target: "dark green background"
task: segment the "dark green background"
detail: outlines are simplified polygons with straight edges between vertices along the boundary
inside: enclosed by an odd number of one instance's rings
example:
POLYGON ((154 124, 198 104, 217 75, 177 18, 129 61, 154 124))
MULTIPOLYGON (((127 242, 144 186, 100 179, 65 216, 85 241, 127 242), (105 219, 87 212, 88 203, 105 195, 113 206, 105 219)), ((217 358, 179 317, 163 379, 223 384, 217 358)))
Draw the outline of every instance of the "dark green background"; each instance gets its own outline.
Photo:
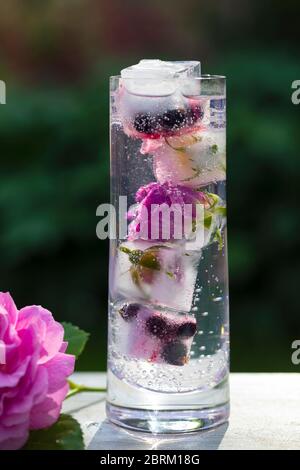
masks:
POLYGON ((300 288, 299 247, 300 107, 291 103, 291 82, 300 78, 299 43, 299 5, 297 1, 192 0, 176 1, 69 0, 63 1, 1 0, 0 31, 0 78, 7 82, 7 104, 0 107, 0 150, 1 160, 0 183, 0 290, 10 290, 19 307, 29 304, 41 304, 52 311, 56 319, 70 321, 91 332, 91 341, 77 364, 80 369, 105 369, 108 244, 96 238, 96 207, 109 199, 108 108, 108 77, 141 58, 182 59, 201 59, 204 73, 226 74, 228 81, 228 204, 232 358, 232 371, 298 371, 290 362, 292 340, 300 337, 299 298, 300 288))

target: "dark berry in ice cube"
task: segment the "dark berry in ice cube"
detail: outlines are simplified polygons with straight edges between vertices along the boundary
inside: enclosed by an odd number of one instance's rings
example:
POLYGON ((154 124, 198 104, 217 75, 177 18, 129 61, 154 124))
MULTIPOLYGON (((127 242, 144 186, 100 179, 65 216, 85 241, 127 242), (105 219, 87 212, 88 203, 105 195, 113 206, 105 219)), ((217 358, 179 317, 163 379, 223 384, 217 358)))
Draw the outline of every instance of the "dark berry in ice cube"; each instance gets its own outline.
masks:
POLYGON ((169 110, 164 113, 160 119, 160 122, 163 128, 163 129, 170 130, 175 130, 179 128, 184 124, 185 118, 185 111, 180 109, 172 109, 174 110, 169 110))
POLYGON ((202 107, 199 105, 197 105, 187 109, 186 114, 186 124, 189 126, 195 124, 197 120, 202 119, 203 119, 204 113, 202 107))
POLYGON ((180 325, 177 330, 177 336, 183 338, 188 338, 194 336, 196 332, 197 327, 195 322, 188 321, 180 325))
POLYGON ((174 341, 172 342, 168 342, 164 347, 162 353, 162 357, 166 363, 173 365, 181 366, 185 364, 187 362, 188 358, 187 353, 188 353, 187 348, 182 342, 178 341, 174 341))
POLYGON ((141 307, 140 304, 136 303, 132 303, 130 304, 124 304, 122 308, 119 311, 120 314, 125 321, 130 321, 136 317, 141 307))
POLYGON ((148 113, 140 113, 135 116, 134 122, 133 124, 135 129, 139 132, 151 135, 154 132, 155 128, 155 118, 148 113))
POLYGON ((169 109, 161 114, 143 113, 137 113, 134 118, 133 125, 136 131, 142 133, 151 138, 157 138, 161 136, 172 135, 184 127, 189 127, 194 125, 198 120, 203 118, 204 114, 201 105, 194 105, 187 108, 181 108, 169 109))
POLYGON ((146 322, 146 331, 152 335, 161 338, 161 339, 165 337, 168 333, 168 323, 161 317, 163 316, 154 315, 150 317, 149 317, 146 322))

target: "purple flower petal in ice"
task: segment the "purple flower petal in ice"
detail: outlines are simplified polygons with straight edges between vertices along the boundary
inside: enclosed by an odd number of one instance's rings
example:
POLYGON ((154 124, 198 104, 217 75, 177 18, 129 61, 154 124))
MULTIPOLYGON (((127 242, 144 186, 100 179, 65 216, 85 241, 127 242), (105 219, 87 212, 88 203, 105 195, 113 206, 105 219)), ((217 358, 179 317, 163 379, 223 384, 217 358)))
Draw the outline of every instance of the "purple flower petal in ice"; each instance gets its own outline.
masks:
POLYGON ((176 185, 175 187, 168 182, 162 184, 154 182, 140 188, 136 194, 136 200, 137 204, 131 207, 128 213, 128 219, 132 221, 129 226, 129 239, 133 240, 138 238, 151 240, 164 241, 176 239, 184 237, 184 213, 186 205, 190 205, 193 219, 196 217, 196 210, 197 204, 207 205, 208 201, 206 194, 192 188, 176 185), (165 236, 163 229, 162 213, 158 214, 161 210, 161 205, 166 205, 173 210, 165 215, 169 218, 170 226, 169 235, 165 236), (175 222, 176 212, 182 219, 182 229, 179 235, 176 231, 175 222), (147 222, 146 233, 142 230, 143 222, 147 222))

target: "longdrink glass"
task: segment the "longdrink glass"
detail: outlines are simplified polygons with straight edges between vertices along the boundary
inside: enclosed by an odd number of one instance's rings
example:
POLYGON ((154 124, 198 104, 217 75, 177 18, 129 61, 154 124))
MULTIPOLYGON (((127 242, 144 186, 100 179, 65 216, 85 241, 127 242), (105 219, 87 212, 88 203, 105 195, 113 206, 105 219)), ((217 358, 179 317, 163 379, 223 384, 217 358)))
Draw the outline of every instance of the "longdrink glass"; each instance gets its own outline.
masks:
POLYGON ((225 76, 200 75, 200 64, 196 62, 141 61, 139 65, 123 70, 121 76, 111 77, 110 83, 111 105, 111 201, 118 215, 122 204, 120 196, 126 197, 128 207, 126 216, 120 215, 117 225, 117 236, 110 243, 108 378, 107 416, 112 422, 128 428, 156 433, 188 432, 211 427, 226 421, 229 415, 229 331, 226 226, 226 105, 225 76), (120 233, 119 223, 128 230, 126 235, 120 233), (190 218, 185 217, 185 208, 189 208, 190 218))

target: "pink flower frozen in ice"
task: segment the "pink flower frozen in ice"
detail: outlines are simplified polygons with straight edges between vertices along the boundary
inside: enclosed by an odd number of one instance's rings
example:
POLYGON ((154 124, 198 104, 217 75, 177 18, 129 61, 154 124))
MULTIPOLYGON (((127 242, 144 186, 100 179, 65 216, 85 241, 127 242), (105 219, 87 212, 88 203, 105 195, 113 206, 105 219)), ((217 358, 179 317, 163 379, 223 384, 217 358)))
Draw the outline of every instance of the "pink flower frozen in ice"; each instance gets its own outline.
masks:
MULTIPOLYGON (((205 207, 209 205, 209 201, 206 193, 194 189, 165 182, 164 184, 154 182, 144 186, 140 187, 136 194, 136 205, 132 206, 128 212, 128 219, 132 221, 129 225, 129 229, 128 240, 135 240, 137 238, 162 241, 171 240, 175 239, 175 218, 174 214, 177 212, 182 221, 181 228, 183 232, 178 235, 184 239, 184 230, 185 226, 184 213, 187 206, 190 205, 192 210, 191 215, 194 221, 196 218, 196 212, 197 204, 201 204, 205 207), (163 219, 164 215, 155 217, 159 212, 163 204, 173 209, 174 212, 170 214, 170 233, 166 239, 163 233, 163 219), (143 222, 146 218, 147 224, 145 233, 141 230, 143 222), (157 237, 153 238, 153 233, 157 233, 157 237), (157 225, 153 227, 152 221, 157 225)), ((165 217, 169 217, 168 212, 165 217)))
POLYGON ((22 447, 25 443, 31 430, 49 427, 58 419, 61 410, 62 402, 68 391, 67 377, 73 372, 74 368, 75 357, 65 353, 67 345, 63 340, 64 330, 62 326, 54 320, 51 312, 40 306, 27 306, 18 311, 13 300, 9 293, 0 293, 0 449, 16 449, 22 447))

